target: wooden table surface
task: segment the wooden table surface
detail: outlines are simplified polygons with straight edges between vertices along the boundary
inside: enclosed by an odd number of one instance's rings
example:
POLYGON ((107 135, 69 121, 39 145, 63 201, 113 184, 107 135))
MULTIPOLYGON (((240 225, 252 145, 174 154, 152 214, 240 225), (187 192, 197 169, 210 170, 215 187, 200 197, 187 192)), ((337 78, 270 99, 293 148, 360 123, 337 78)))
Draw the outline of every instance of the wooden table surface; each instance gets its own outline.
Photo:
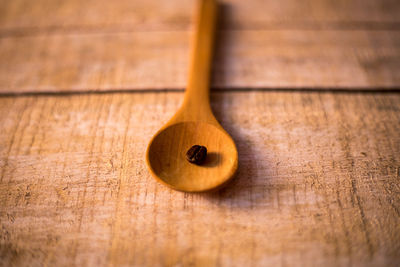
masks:
POLYGON ((190 36, 192 32, 194 1, 70 0, 66 1, 42 0, 0 0, 0 266, 400 266, 400 3, 396 0, 312 0, 256 1, 222 0, 216 54, 213 69, 211 101, 216 117, 234 138, 239 150, 239 169, 235 179, 225 188, 215 193, 193 194, 172 191, 152 179, 145 166, 144 153, 149 139, 174 113, 181 103, 186 79, 190 36))

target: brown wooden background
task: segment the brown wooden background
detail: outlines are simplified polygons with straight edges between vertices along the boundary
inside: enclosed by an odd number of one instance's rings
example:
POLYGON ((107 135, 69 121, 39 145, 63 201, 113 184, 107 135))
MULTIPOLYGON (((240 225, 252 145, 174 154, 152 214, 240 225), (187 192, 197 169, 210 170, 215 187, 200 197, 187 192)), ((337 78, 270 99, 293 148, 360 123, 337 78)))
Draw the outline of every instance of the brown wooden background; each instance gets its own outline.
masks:
POLYGON ((173 191, 155 182, 146 170, 144 152, 151 137, 174 113, 181 103, 186 77, 194 2, 190 1, 24 0, 0 0, 0 265, 5 266, 372 266, 399 266, 400 260, 400 3, 394 0, 364 0, 250 1, 226 0, 222 1, 212 85, 211 103, 217 118, 234 138, 239 150, 239 171, 233 182, 219 192, 204 194, 189 194, 173 191))

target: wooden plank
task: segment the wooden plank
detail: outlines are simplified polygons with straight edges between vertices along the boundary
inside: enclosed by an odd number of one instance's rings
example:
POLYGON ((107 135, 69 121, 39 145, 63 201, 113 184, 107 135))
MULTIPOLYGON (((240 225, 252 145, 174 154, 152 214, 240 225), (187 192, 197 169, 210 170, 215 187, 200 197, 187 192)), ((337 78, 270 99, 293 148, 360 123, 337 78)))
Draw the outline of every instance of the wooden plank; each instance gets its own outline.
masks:
MULTIPOLYGON (((186 83, 189 47, 189 33, 179 32, 147 32, 104 34, 83 34, 0 38, 0 93, 39 92, 103 91, 112 90, 185 89, 186 83)), ((357 88, 397 88, 400 82, 400 31, 313 31, 226 31, 221 33, 217 44, 212 86, 218 88, 357 88)))
MULTIPOLYGON (((63 31, 124 31, 147 30, 177 30, 188 29, 192 21, 193 6, 195 1, 177 0, 172 1, 122 0, 113 1, 101 0, 89 0, 85 1, 75 0, 62 1, 58 0, 37 0, 33 1, 19 0, 8 1, 2 0, 0 4, 0 35, 26 34, 43 33, 63 31)), ((225 29, 242 29, 301 28, 366 29, 399 28, 400 18, 399 20, 400 7, 397 0, 342 0, 338 1, 328 0, 308 0, 304 1, 286 0, 277 2, 260 0, 256 1, 223 0, 223 23, 225 29)))
POLYGON ((234 138, 238 146, 240 161, 237 177, 225 190, 210 194, 187 194, 173 191, 155 182, 145 169, 144 156, 147 141, 174 113, 182 99, 182 93, 113 94, 5 97, 0 98, 0 157, 1 171, 0 194, 0 260, 2 265, 104 266, 109 265, 156 266, 175 265, 214 266, 348 266, 396 266, 400 259, 400 184, 400 94, 247 92, 212 93, 212 104, 217 117, 234 138))

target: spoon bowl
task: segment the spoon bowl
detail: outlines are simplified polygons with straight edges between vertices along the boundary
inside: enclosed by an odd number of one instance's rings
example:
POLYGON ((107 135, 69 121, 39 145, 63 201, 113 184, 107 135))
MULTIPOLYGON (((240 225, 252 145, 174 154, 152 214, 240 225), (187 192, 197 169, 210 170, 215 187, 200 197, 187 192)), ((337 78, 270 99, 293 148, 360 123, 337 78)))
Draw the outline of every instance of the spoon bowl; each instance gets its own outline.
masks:
POLYGON ((235 144, 231 137, 223 129, 210 123, 200 122, 181 122, 167 127, 158 132, 150 142, 147 154, 147 163, 152 174, 161 182, 177 190, 189 192, 199 192, 206 191, 217 188, 226 183, 232 177, 236 170, 238 162, 237 151, 235 144), (207 147, 207 156, 205 162, 199 166, 191 163, 186 160, 185 153, 193 144, 198 144, 207 147))

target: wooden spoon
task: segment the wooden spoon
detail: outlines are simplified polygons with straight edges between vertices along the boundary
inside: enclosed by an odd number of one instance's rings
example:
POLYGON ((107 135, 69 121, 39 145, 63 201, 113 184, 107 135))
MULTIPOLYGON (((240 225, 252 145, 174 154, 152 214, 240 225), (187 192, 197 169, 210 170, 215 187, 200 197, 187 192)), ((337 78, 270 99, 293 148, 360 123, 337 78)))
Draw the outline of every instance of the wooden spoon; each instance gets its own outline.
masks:
POLYGON ((202 0, 199 4, 199 12, 195 35, 192 48, 188 84, 182 106, 166 125, 157 132, 148 145, 146 155, 146 161, 152 175, 159 181, 179 191, 192 192, 202 192, 218 188, 230 180, 236 172, 238 164, 238 154, 234 141, 218 122, 212 112, 209 99, 209 88, 210 72, 217 8, 216 0, 202 0), (208 153, 204 163, 200 165, 191 164, 186 158, 186 151, 194 145, 201 145, 207 147, 208 153))

